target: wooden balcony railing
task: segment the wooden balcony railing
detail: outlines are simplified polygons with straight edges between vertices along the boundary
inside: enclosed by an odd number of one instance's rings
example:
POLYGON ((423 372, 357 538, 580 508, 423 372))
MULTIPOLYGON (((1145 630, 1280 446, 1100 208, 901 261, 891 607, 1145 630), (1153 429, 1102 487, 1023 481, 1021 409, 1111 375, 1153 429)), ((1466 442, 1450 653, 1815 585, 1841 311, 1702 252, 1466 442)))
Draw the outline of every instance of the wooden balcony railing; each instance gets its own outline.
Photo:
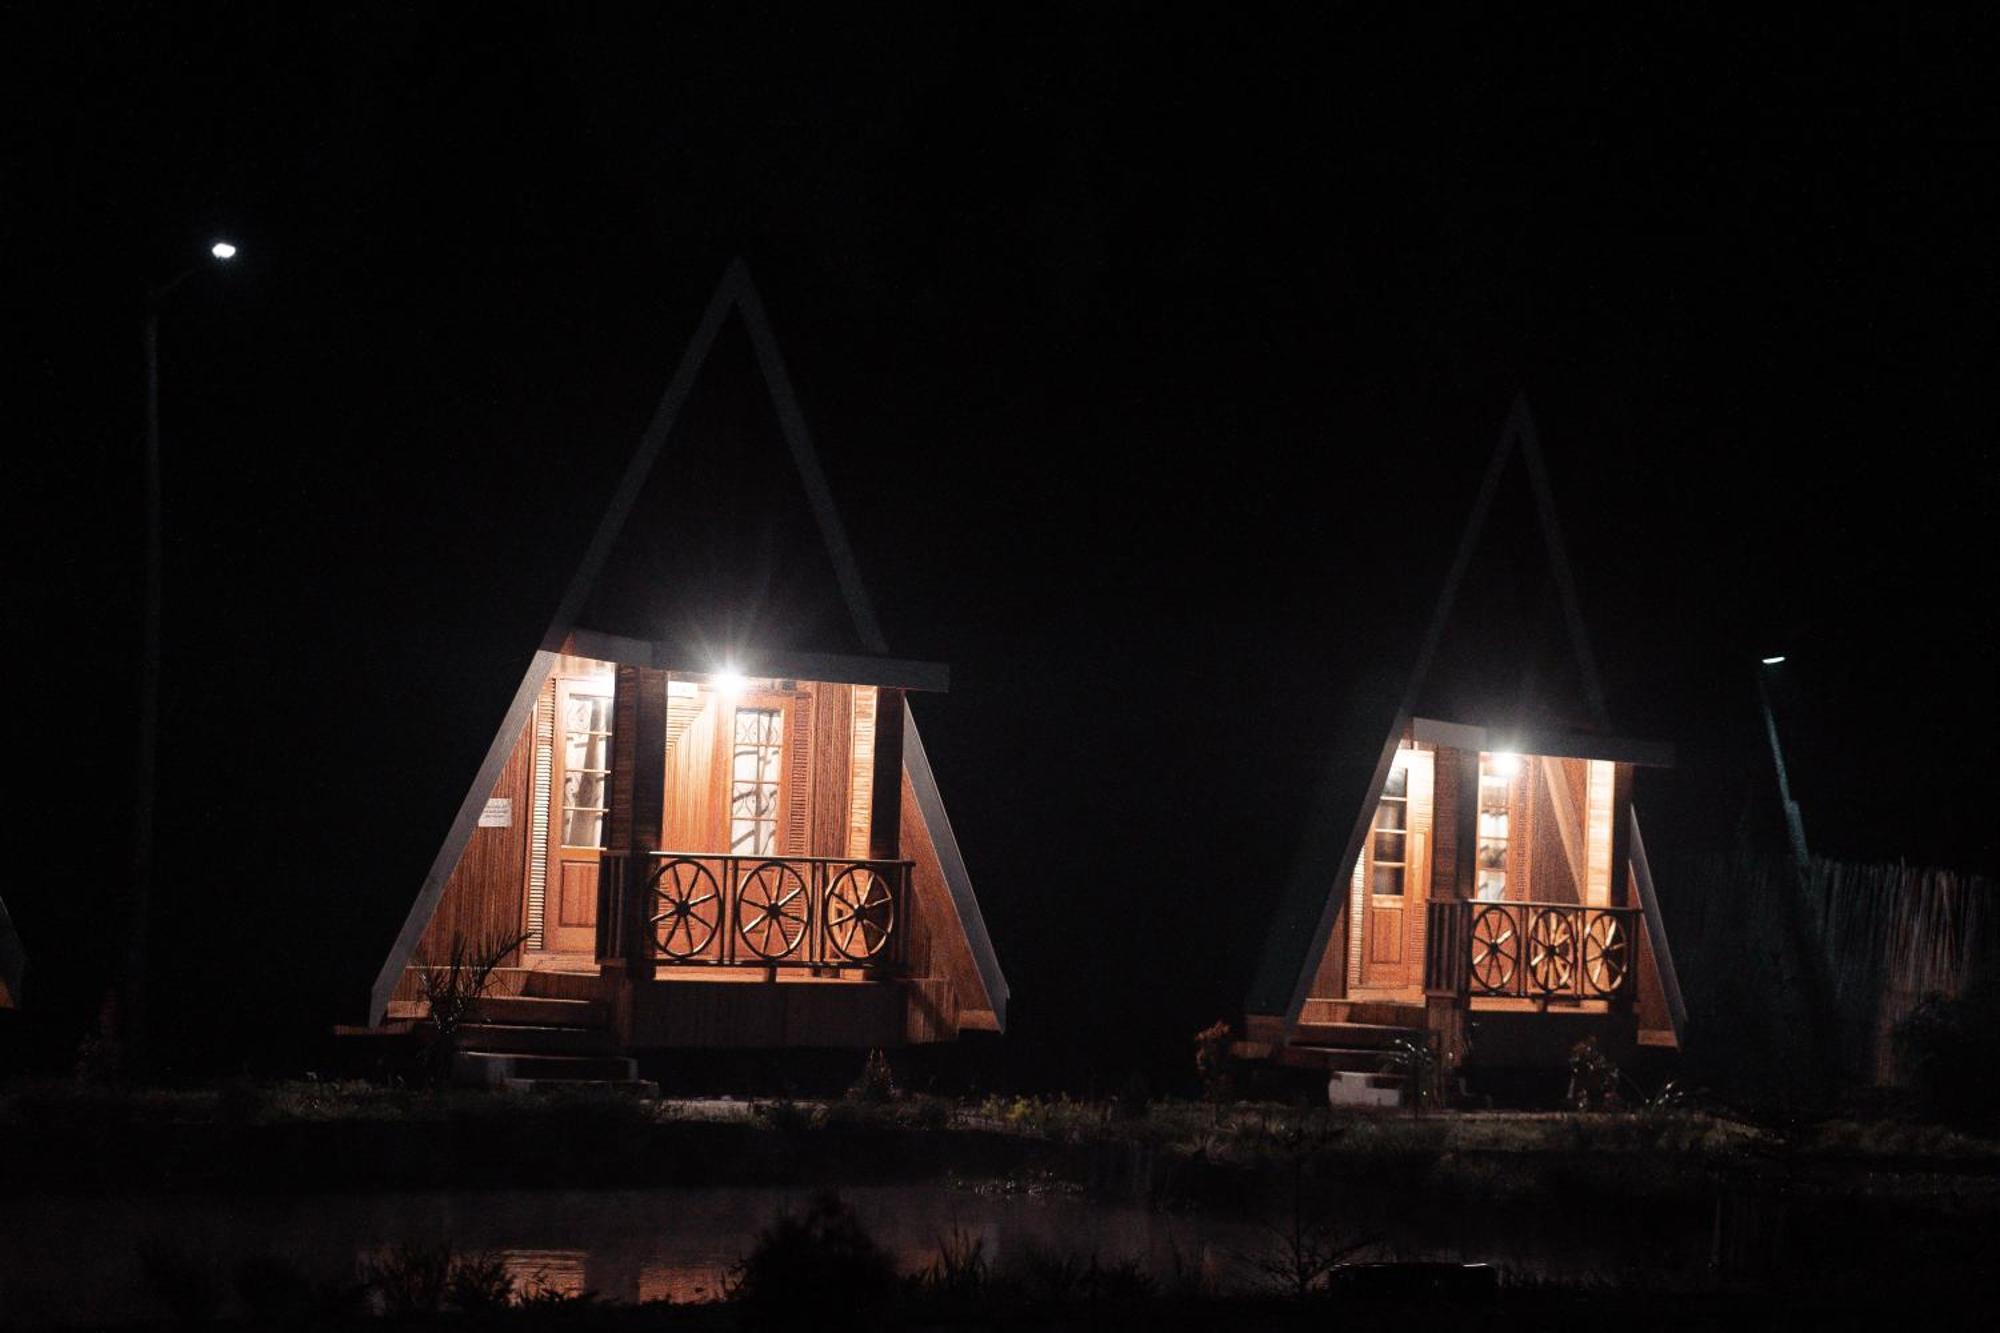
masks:
POLYGON ((640 859, 607 852, 600 863, 598 957, 645 967, 867 967, 893 972, 903 964, 904 922, 912 862, 842 858, 740 856, 663 850, 640 859))
POLYGON ((1640 909, 1633 907, 1599 907, 1543 902, 1433 900, 1428 906, 1424 987, 1433 994, 1530 998, 1615 999, 1633 993, 1640 909))

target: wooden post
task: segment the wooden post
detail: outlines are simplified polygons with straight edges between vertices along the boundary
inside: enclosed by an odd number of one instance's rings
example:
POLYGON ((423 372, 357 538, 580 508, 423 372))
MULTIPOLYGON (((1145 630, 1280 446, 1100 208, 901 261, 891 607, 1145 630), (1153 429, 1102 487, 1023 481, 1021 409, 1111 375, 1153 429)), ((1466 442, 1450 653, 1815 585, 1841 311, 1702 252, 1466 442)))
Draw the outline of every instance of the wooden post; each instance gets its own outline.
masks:
MULTIPOLYGON (((1440 746, 1435 763, 1433 862, 1430 887, 1434 901, 1470 901, 1475 892, 1479 794, 1479 753, 1440 746)), ((1437 1043, 1442 1085, 1449 1089, 1465 1053, 1469 1034, 1469 996, 1462 982, 1451 994, 1426 994, 1426 1024, 1437 1043)), ((1468 976, 1468 963, 1461 957, 1452 973, 1461 978, 1468 976)))
POLYGON ((876 715, 869 858, 879 860, 900 859, 900 828, 905 706, 903 689, 883 686, 879 691, 876 715))
MULTIPOLYGON (((1630 763, 1617 763, 1613 769, 1610 905, 1619 909, 1632 903, 1631 837, 1631 807, 1634 768, 1630 763)), ((1628 970, 1634 981, 1608 1000, 1607 1009, 1612 1018, 1610 1035, 1615 1048, 1608 1053, 1615 1061, 1628 1059, 1637 1046, 1636 983, 1640 960, 1640 935, 1647 928, 1644 921, 1621 916, 1620 924, 1634 926, 1627 941, 1628 970)))
MULTIPOLYGON (((622 960, 604 960, 606 966, 622 966, 633 980, 650 980, 653 971, 651 943, 646 924, 645 886, 652 869, 651 854, 661 848, 665 795, 666 673, 649 667, 619 665, 615 677, 606 846, 624 855, 623 895, 600 895, 600 900, 620 897, 626 918, 617 924, 601 923, 600 939, 608 930, 625 944, 622 960)), ((599 873, 617 873, 607 867, 599 873)))

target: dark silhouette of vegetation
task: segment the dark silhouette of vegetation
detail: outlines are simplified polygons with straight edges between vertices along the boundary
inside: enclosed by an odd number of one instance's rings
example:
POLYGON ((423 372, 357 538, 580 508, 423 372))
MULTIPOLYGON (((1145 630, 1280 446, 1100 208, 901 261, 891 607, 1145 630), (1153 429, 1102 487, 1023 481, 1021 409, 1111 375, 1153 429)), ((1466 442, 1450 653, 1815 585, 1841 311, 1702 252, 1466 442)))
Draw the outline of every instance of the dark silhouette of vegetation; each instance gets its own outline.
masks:
POLYGON ((423 1074, 434 1083, 448 1076, 460 1029, 491 986, 492 976, 505 959, 529 938, 525 933, 510 935, 486 935, 473 942, 454 930, 446 955, 440 960, 418 953, 418 986, 427 1006, 429 1040, 424 1049, 423 1074))
POLYGON ((892 1258, 865 1230, 849 1205, 830 1191, 817 1197, 803 1213, 783 1213, 758 1236, 754 1246, 732 1273, 731 1298, 740 1305, 752 1327, 864 1328, 873 1326, 875 1315, 895 1293, 898 1278, 892 1258))

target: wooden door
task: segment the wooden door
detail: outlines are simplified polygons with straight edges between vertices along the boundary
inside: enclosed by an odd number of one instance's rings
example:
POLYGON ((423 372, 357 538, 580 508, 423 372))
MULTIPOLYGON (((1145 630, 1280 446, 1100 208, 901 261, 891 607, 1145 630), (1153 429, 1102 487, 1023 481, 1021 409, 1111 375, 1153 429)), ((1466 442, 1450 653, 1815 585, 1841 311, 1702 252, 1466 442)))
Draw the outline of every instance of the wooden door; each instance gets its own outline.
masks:
POLYGON ((663 846, 679 852, 783 857, 806 854, 810 840, 810 732, 813 714, 809 695, 756 691, 728 697, 708 689, 687 688, 669 697, 663 846))
POLYGON ((1434 770, 1431 751, 1401 750, 1379 799, 1360 861, 1356 896, 1362 921, 1356 988, 1363 991, 1413 993, 1421 990, 1434 770))
POLYGON ((598 865, 604 843, 608 798, 613 682, 607 677, 556 680, 556 710, 551 771, 551 811, 548 854, 549 884, 543 923, 543 948, 552 952, 591 953, 595 950, 598 865))

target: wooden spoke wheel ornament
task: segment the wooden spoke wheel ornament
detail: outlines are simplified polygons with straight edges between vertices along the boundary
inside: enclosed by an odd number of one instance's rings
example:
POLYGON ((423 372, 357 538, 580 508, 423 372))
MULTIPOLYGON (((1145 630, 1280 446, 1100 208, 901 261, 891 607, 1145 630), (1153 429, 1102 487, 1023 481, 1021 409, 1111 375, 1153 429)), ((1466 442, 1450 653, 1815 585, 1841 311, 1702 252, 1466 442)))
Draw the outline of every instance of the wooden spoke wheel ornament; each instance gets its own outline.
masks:
POLYGON ((714 938, 721 915, 721 892, 712 871, 698 862, 684 858, 664 862, 652 876, 653 912, 649 918, 656 949, 667 958, 683 961, 701 954, 714 938))
POLYGON ((1582 954, 1584 977, 1592 991, 1601 996, 1610 996, 1621 990, 1629 970, 1629 951, 1627 935, 1618 918, 1610 913, 1599 913, 1593 916, 1583 935, 1582 954))
POLYGON ((1570 989, 1575 979, 1577 946, 1575 925, 1570 912, 1545 909, 1533 913, 1528 930, 1528 976, 1534 988, 1544 994, 1570 989))
POLYGON ((1473 978, 1481 990, 1487 992, 1504 992, 1515 977, 1519 946, 1513 914, 1501 907, 1484 907, 1475 914, 1470 937, 1471 967, 1473 978))
POLYGON ((806 934, 810 899, 806 882, 798 870, 781 861, 765 861, 746 872, 739 881, 737 897, 737 933, 745 945, 761 959, 778 960, 793 954, 806 934))
POLYGON ((839 954, 850 960, 865 961, 879 956, 887 946, 895 926, 895 897, 885 877, 868 866, 852 866, 840 873, 827 888, 825 919, 828 940, 839 954))

